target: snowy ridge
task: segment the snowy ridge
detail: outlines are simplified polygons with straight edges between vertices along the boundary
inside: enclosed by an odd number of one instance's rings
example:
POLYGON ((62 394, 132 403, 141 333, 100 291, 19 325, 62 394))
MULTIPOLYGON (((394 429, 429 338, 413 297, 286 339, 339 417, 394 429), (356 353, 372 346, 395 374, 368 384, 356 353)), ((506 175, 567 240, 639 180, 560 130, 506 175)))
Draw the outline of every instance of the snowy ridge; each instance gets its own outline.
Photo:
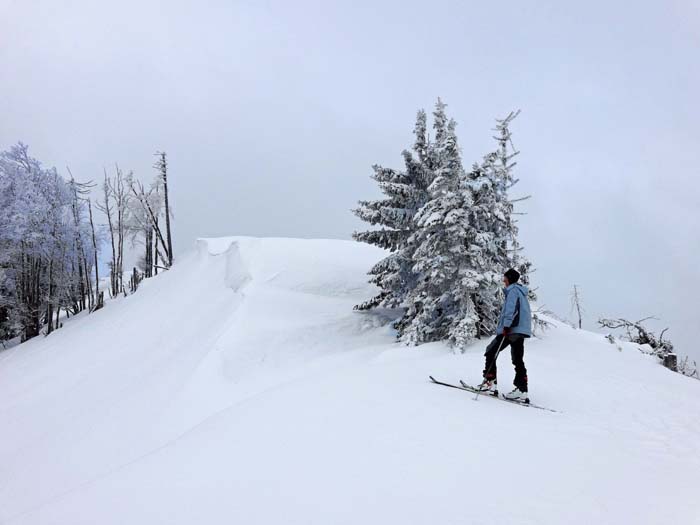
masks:
MULTIPOLYGON (((473 381, 481 374, 483 345, 476 345, 460 356, 438 343, 411 349, 395 344, 387 313, 355 313, 351 307, 375 293, 364 273, 384 252, 351 241, 233 237, 199 240, 195 250, 160 277, 144 282, 137 294, 114 302, 88 318, 74 320, 55 333, 0 353, 0 524, 370 523, 482 523, 485 515, 497 523, 698 523, 700 505, 696 496, 700 463, 700 382, 670 372, 628 344, 620 352, 602 336, 556 323, 542 338, 529 340, 525 348, 533 401, 561 410, 560 414, 540 413, 431 385, 426 377, 473 381), (486 473, 495 483, 474 482, 486 473)), ((512 371, 507 354, 498 359, 501 390, 509 387, 512 371)))

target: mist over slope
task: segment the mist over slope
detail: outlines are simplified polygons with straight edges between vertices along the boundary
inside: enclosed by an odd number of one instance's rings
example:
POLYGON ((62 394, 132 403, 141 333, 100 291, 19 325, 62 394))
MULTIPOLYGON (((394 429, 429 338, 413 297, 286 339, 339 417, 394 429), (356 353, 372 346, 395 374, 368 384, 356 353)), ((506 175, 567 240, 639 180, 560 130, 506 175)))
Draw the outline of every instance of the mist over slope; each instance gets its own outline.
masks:
MULTIPOLYGON (((0 523, 46 524, 263 523, 483 523, 622 523, 699 522, 700 452, 700 382, 670 372, 628 343, 620 351, 598 334, 573 329, 553 320, 553 328, 525 343, 532 401, 561 411, 555 415, 484 398, 475 403, 468 393, 429 384, 428 374, 450 381, 478 381, 485 341, 458 355, 440 343, 410 348, 395 343, 389 312, 354 312, 351 307, 375 293, 364 274, 384 252, 350 241, 231 237, 199 240, 195 249, 169 272, 144 282, 136 295, 115 301, 88 319, 76 319, 49 337, 35 339, 0 354, 0 523)), ((498 359, 501 390, 508 386, 513 374, 507 354, 498 359)))

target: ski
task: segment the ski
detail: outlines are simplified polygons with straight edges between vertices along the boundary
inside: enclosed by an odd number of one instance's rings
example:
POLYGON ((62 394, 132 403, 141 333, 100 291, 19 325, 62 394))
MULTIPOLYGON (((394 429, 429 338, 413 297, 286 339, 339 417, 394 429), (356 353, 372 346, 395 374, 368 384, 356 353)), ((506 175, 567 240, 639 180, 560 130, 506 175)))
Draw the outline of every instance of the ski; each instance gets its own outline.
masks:
MULTIPOLYGON (((507 399, 501 393, 497 396, 488 396, 491 397, 496 397, 500 400, 524 406, 552 412, 558 412, 556 410, 531 403, 531 402, 526 403, 515 400, 507 399)), ((460 380, 461 387, 464 389, 474 393, 478 392, 477 388, 467 384, 460 380)), ((484 395, 484 391, 480 394, 484 395)))
MULTIPOLYGON (((525 403, 514 400, 510 400, 502 396, 503 395, 494 396, 485 392, 480 393, 485 397, 492 398, 525 407, 529 407, 550 412, 557 413, 558 411, 550 408, 530 403, 525 403)), ((479 393, 478 389, 465 383, 460 380, 460 385, 457 385, 436 380, 433 376, 429 376, 430 380, 435 384, 474 393, 479 393)))

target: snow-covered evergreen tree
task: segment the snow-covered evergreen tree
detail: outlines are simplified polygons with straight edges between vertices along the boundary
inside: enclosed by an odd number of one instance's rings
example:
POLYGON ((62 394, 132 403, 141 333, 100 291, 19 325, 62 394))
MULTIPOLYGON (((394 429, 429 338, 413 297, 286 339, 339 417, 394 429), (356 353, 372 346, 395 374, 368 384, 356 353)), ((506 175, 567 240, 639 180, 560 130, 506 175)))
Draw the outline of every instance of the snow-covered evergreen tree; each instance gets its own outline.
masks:
POLYGON ((355 239, 380 246, 393 252, 371 269, 372 280, 381 290, 377 296, 356 308, 366 309, 376 306, 405 307, 404 316, 395 323, 400 339, 410 344, 441 340, 462 347, 476 337, 490 336, 494 332, 502 301, 501 282, 503 272, 512 266, 519 270, 526 285, 530 263, 522 257, 517 239, 518 232, 509 191, 517 181, 513 176, 514 158, 518 153, 512 146, 509 124, 519 113, 512 113, 497 122, 497 149, 488 155, 467 174, 463 168, 454 122, 447 117, 444 104, 439 98, 433 113, 433 140, 427 134, 427 120, 424 112, 419 112, 415 130, 416 138, 412 153, 404 152, 406 171, 400 172, 375 166, 375 178, 388 198, 380 201, 362 201, 355 213, 366 221, 385 228, 354 234, 355 239))
MULTIPOLYGON (((480 283, 479 290, 473 297, 478 317, 478 333, 480 337, 492 335, 495 329, 502 301, 501 284, 502 273, 510 267, 517 269, 521 275, 521 283, 528 285, 532 263, 522 255, 518 237, 517 222, 514 217, 514 203, 522 199, 511 199, 509 192, 518 181, 512 172, 517 163, 513 160, 519 153, 513 146, 509 124, 518 116, 519 111, 511 112, 505 119, 497 119, 494 138, 498 144, 496 150, 486 155, 480 164, 475 164, 468 176, 468 183, 471 188, 474 202, 470 216, 470 220, 476 231, 480 232, 474 241, 480 248, 480 263, 476 264, 480 275, 480 283)), ((535 294, 530 290, 531 299, 536 299, 535 294)))
POLYGON ((477 316, 476 337, 491 336, 495 330, 502 300, 500 289, 503 270, 499 258, 499 244, 493 228, 494 224, 498 222, 497 217, 496 189, 492 180, 482 166, 474 164, 471 171, 466 175, 466 184, 470 189, 472 197, 472 203, 469 213, 469 222, 474 232, 469 249, 473 266, 478 275, 478 285, 472 296, 477 316))
POLYGON ((411 248, 408 244, 408 239, 415 231, 415 215, 428 199, 428 187, 432 181, 432 172, 429 165, 426 114, 421 109, 418 113, 414 130, 415 140, 412 153, 406 150, 402 153, 405 165, 405 171, 399 171, 375 165, 373 179, 377 181, 381 190, 388 198, 374 201, 360 201, 358 208, 352 211, 359 217, 374 226, 379 225, 381 229, 353 233, 355 240, 375 245, 390 251, 389 255, 377 263, 368 273, 371 277, 370 281, 378 286, 380 291, 376 296, 354 308, 364 310, 380 306, 393 308, 401 305, 406 295, 415 285, 411 248))
POLYGON ((518 229, 517 222, 514 217, 514 203, 523 199, 511 199, 508 192, 518 181, 513 174, 513 170, 517 163, 514 159, 519 153, 513 146, 510 124, 520 114, 519 110, 511 113, 503 119, 497 119, 495 139, 497 143, 497 149, 485 157, 482 166, 484 172, 491 182, 494 193, 494 215, 490 230, 493 234, 497 245, 497 263, 502 269, 513 268, 518 269, 523 284, 529 284, 529 274, 533 265, 521 253, 522 248, 518 240, 518 229))
POLYGON ((474 265, 475 253, 471 251, 472 241, 477 234, 470 223, 469 216, 473 201, 463 168, 453 120, 448 121, 445 111, 445 104, 438 100, 434 113, 435 141, 430 145, 429 152, 435 177, 428 190, 430 199, 416 215, 417 230, 409 239, 409 244, 413 249, 414 271, 418 276, 418 281, 405 300, 407 311, 399 326, 401 340, 411 344, 448 339, 453 344, 463 347, 477 335, 477 317, 472 297, 478 286, 480 276, 474 265))

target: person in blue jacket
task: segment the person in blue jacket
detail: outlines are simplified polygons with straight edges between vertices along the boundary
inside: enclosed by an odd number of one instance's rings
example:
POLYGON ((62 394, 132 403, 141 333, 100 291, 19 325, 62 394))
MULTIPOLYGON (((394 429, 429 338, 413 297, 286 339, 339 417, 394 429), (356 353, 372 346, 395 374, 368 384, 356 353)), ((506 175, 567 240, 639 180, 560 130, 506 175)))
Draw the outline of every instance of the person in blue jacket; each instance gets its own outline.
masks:
POLYGON ((523 360, 525 339, 531 337, 531 311, 528 299, 528 288, 518 283, 520 275, 515 269, 509 269, 503 276, 505 300, 500 315, 496 331, 496 336, 487 347, 485 354, 485 368, 483 372, 483 381, 479 386, 479 390, 494 395, 498 396, 497 381, 497 371, 496 360, 499 352, 510 345, 512 362, 515 368, 514 390, 504 396, 505 398, 529 404, 527 371, 523 360))

